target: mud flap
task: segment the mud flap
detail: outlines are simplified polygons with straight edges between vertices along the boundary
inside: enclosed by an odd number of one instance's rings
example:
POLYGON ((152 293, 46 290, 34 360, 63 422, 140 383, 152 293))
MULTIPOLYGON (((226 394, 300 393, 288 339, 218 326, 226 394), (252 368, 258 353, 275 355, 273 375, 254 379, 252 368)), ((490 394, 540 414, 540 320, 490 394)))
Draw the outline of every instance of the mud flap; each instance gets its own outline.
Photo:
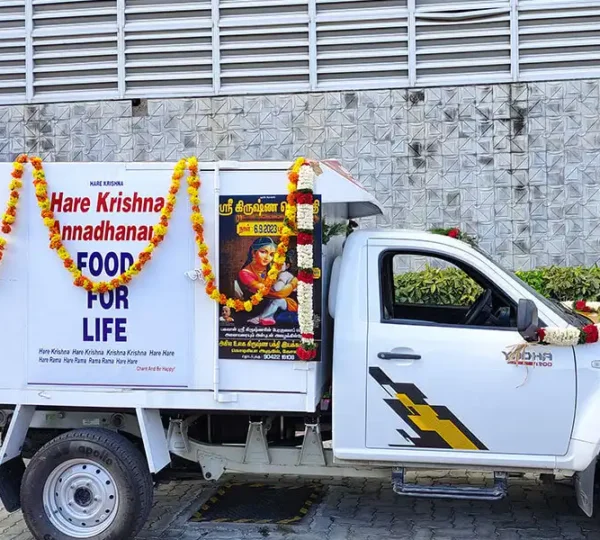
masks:
POLYGON ((1 465, 0 466, 0 500, 4 506, 7 512, 11 513, 20 509, 20 493, 21 483, 25 469, 25 465, 22 458, 19 456, 1 465))
POLYGON ((575 487, 576 497, 578 504, 581 509, 588 517, 592 517, 594 505, 594 498, 595 476, 597 461, 593 460, 591 464, 583 471, 576 473, 575 478, 575 487))

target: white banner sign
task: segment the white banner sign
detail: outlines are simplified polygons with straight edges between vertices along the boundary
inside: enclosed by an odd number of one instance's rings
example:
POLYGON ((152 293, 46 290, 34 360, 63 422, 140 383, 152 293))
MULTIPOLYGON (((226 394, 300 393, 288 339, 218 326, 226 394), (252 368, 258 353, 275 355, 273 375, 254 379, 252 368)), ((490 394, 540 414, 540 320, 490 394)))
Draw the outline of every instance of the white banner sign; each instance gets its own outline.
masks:
MULTIPOLYGON (((188 218, 189 212, 184 179, 165 241, 156 248, 152 259, 132 282, 113 291, 102 293, 89 292, 73 285, 73 279, 55 252, 48 247, 48 232, 40 217, 34 196, 27 197, 27 209, 29 258, 27 383, 31 385, 55 385, 186 388, 191 384, 191 370, 194 301, 193 285, 183 274, 194 266, 193 234, 188 218)), ((153 236, 153 226, 158 223, 170 185, 170 172, 163 170, 127 170, 123 164, 84 164, 69 168, 63 176, 47 175, 52 208, 59 223, 63 241, 80 270, 93 281, 109 281, 128 269, 153 236)), ((25 186, 24 192, 32 193, 31 186, 25 186)))

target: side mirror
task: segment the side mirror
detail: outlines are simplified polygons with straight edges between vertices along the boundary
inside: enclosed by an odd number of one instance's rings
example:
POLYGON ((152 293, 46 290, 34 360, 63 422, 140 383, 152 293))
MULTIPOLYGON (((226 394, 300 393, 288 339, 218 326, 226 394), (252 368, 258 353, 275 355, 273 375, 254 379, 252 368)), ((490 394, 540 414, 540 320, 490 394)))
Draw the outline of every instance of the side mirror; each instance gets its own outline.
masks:
POLYGON ((528 342, 533 342, 538 340, 537 332, 539 327, 537 305, 532 300, 526 299, 519 300, 517 315, 517 329, 521 336, 528 342))

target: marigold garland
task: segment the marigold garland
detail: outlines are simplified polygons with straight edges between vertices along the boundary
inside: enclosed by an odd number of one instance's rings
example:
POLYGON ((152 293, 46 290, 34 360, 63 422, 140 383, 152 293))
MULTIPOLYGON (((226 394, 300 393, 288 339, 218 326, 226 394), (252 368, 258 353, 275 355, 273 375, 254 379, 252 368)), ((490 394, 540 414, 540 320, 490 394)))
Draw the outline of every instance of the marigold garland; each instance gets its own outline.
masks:
POLYGON ((56 251, 66 269, 70 272, 74 279, 74 285, 93 292, 104 293, 118 288, 131 282, 134 277, 140 273, 143 268, 150 260, 155 249, 164 239, 167 233, 170 219, 176 202, 176 196, 179 190, 181 181, 184 175, 186 159, 179 160, 173 171, 171 186, 168 193, 165 205, 162 209, 159 223, 153 227, 154 234, 146 248, 139 254, 137 259, 125 272, 111 280, 96 282, 83 274, 77 267, 67 248, 63 245, 61 236, 55 216, 51 209, 51 205, 48 195, 48 186, 43 169, 41 159, 31 157, 30 161, 34 167, 34 183, 38 205, 41 211, 41 216, 49 232, 50 242, 50 248, 56 251))
MULTIPOLYGON (((30 162, 34 169, 33 175, 36 197, 43 221, 49 232, 50 248, 56 251, 64 266, 74 278, 73 284, 88 291, 104 293, 130 283, 152 257, 154 250, 165 238, 183 176, 187 167, 189 172, 188 183, 188 193, 192 208, 191 220, 202 265, 202 273, 206 282, 206 292, 213 299, 237 311, 250 311, 268 295, 284 264, 291 236, 298 231, 298 280, 299 320, 302 342, 296 353, 302 360, 310 360, 316 358, 316 346, 314 340, 313 271, 314 258, 313 251, 313 213, 315 172, 311 164, 303 158, 298 158, 288 172, 288 196, 282 232, 273 263, 263 287, 247 301, 225 297, 216 286, 216 277, 208 258, 208 249, 204 237, 204 218, 200 209, 199 189, 201 185, 197 158, 181 159, 174 168, 170 189, 158 224, 153 227, 154 234, 147 247, 138 255, 138 259, 124 272, 113 280, 95 282, 81 272, 62 241, 58 223, 52 210, 42 160, 38 157, 30 157, 23 153, 14 162, 8 207, 2 217, 2 233, 9 234, 15 221, 25 162, 30 162)), ((0 236, 0 262, 6 245, 6 239, 0 236)))
MULTIPOLYGON (((20 195, 19 192, 23 186, 22 178, 24 170, 24 165, 28 160, 27 155, 19 155, 13 164, 13 169, 11 173, 12 180, 9 185, 9 189, 10 193, 5 212, 3 213, 1 223, 2 225, 0 230, 6 235, 10 234, 13 226, 16 220, 18 204, 20 195)), ((3 258, 5 249, 7 242, 6 237, 0 236, 0 262, 3 258)))
POLYGON ((290 240, 290 236, 294 233, 296 213, 296 192, 299 176, 299 171, 305 159, 298 159, 288 174, 288 192, 286 210, 282 232, 272 267, 269 271, 263 288, 252 295, 249 300, 243 301, 239 299, 229 298, 224 294, 220 292, 216 284, 216 277, 209 260, 209 250, 204 237, 204 218, 200 209, 199 191, 201 183, 198 173, 198 158, 192 157, 187 160, 187 167, 190 174, 188 178, 188 192, 192 211, 191 218, 199 256, 202 263, 202 274, 206 284, 205 289, 210 298, 237 311, 252 311, 253 307, 261 303, 271 290, 284 263, 290 240))

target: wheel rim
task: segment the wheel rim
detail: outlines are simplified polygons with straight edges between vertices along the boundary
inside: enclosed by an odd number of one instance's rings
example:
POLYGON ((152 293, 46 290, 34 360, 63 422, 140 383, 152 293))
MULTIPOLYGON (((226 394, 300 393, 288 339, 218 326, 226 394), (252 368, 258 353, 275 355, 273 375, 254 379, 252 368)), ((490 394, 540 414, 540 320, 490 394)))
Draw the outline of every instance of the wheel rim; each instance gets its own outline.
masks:
POLYGON ((103 466, 89 460, 78 459, 67 461, 55 469, 48 478, 43 489, 43 501, 45 510, 50 521, 61 533, 74 538, 90 538, 102 533, 110 527, 116 517, 119 500, 119 493, 113 477, 103 466))

